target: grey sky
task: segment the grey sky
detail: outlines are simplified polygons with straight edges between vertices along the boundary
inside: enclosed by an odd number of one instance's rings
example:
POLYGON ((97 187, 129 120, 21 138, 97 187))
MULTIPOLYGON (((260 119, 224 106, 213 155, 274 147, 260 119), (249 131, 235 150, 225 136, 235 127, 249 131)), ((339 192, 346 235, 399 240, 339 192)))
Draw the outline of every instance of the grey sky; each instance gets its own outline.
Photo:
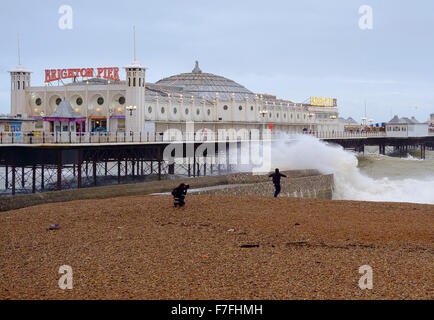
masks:
POLYGON ((17 65, 16 36, 20 31, 22 42, 22 64, 33 72, 31 85, 42 85, 45 68, 115 66, 122 67, 132 61, 132 24, 137 26, 137 59, 148 68, 147 80, 153 82, 167 76, 192 70, 197 59, 202 70, 230 78, 258 93, 266 92, 297 102, 303 102, 310 96, 337 97, 342 116, 358 119, 364 114, 364 99, 368 105, 368 116, 378 121, 389 120, 394 113, 404 117, 414 115, 420 120, 426 120, 430 113, 434 113, 434 43, 432 39, 434 28, 434 2, 427 0, 412 1, 372 0, 237 1, 183 0, 137 1, 27 0, 2 0, 0 6, 1 59, 0 64, 0 113, 8 113, 10 108, 10 80, 7 71, 17 65), (361 31, 358 25, 359 15, 358 10, 361 5, 369 5, 373 7, 374 21, 373 30, 361 31), (74 15, 73 30, 62 30, 58 28, 59 7, 64 4, 72 6, 74 15))

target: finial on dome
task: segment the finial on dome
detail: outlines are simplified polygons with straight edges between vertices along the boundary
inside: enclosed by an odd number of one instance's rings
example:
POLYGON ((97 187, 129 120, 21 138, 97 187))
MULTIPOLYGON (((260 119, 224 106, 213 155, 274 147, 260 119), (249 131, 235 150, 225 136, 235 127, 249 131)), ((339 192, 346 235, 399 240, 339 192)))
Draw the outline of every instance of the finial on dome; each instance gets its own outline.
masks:
POLYGON ((192 72, 193 73, 202 73, 202 71, 199 67, 199 62, 197 61, 195 61, 195 67, 192 72))

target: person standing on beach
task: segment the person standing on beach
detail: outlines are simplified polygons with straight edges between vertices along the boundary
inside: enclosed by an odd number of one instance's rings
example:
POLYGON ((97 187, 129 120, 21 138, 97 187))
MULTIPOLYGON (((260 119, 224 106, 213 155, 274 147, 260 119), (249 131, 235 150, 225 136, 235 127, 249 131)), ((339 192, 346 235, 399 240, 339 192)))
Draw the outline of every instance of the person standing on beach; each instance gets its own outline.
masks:
POLYGON ((276 168, 274 173, 269 175, 272 179, 272 181, 275 187, 275 191, 274 196, 276 199, 277 197, 281 191, 281 185, 280 183, 281 177, 288 177, 280 172, 278 168, 276 168))

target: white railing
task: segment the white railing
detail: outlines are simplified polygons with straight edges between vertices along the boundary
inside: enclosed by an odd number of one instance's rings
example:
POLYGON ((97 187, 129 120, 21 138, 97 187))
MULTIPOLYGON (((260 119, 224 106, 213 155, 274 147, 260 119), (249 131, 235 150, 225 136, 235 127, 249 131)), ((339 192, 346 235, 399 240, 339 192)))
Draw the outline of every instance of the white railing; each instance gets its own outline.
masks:
MULTIPOLYGON (((295 133, 290 134, 281 132, 265 133, 263 137, 261 132, 254 134, 247 130, 242 130, 238 131, 232 130, 227 130, 226 134, 222 136, 221 133, 210 132, 196 133, 192 132, 180 133, 175 134, 170 131, 153 133, 145 132, 105 132, 87 133, 67 132, 48 133, 42 132, 0 132, 0 145, 11 144, 87 144, 128 143, 151 143, 181 141, 183 142, 230 141, 244 141, 269 139, 270 140, 287 139, 295 138, 297 134, 295 133)), ((312 132, 303 134, 313 136, 320 139, 360 139, 378 137, 386 137, 386 132, 360 132, 356 133, 344 132, 312 132)))
POLYGON ((321 139, 359 139, 366 138, 381 137, 385 137, 387 136, 386 132, 317 132, 313 134, 318 138, 321 139))

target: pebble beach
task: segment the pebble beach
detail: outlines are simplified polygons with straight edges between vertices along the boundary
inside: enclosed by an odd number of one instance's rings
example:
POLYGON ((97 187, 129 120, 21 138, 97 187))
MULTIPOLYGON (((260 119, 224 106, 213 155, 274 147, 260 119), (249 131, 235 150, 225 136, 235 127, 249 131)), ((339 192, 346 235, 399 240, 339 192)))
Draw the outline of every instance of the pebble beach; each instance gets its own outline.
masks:
POLYGON ((170 196, 148 195, 46 204, 0 213, 0 299, 434 299, 434 206, 402 203, 388 203, 264 197, 244 195, 188 195, 186 207, 175 209, 170 196), (373 290, 359 289, 359 266, 370 265, 373 271, 373 290), (63 265, 71 266, 73 273, 73 289, 59 289, 59 267, 63 265), (47 226, 58 224, 58 228, 47 230, 47 226))

